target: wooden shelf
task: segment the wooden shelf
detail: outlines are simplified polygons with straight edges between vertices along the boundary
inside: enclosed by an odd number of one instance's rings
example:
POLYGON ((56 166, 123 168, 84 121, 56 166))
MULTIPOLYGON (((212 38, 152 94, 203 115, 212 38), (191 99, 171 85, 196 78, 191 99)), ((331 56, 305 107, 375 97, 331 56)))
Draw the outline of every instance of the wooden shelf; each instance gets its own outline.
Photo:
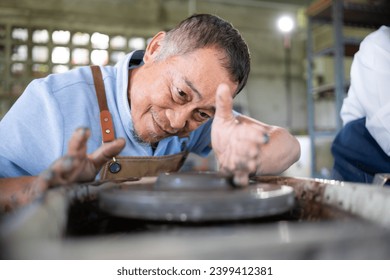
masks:
MULTIPOLYGON (((343 1, 343 9, 344 25, 351 26, 374 28, 378 28, 382 25, 390 25, 390 5, 389 1, 384 1, 380 4, 369 4, 359 3, 351 1, 343 1)), ((332 0, 322 0, 320 1, 316 1, 307 8, 306 15, 318 21, 332 22, 332 0)))
MULTIPOLYGON (((343 47, 344 47, 344 55, 348 57, 353 57, 355 53, 359 50, 359 44, 349 43, 345 43, 343 47)), ((315 53, 316 56, 320 56, 324 55, 329 56, 333 56, 334 54, 334 47, 328 47, 316 52, 315 53)))
MULTIPOLYGON (((319 98, 334 97, 335 93, 335 85, 333 84, 327 84, 319 86, 313 88, 312 94, 318 97, 319 98)), ((346 82, 344 85, 344 89, 346 93, 347 92, 351 82, 347 81, 346 82)))

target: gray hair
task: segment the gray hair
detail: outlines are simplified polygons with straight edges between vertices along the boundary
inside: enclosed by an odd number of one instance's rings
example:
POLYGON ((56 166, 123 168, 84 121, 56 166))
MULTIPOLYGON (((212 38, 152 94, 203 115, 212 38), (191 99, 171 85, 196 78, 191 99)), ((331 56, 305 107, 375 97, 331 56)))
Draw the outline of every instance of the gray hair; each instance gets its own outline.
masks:
POLYGON ((225 58, 222 62, 223 67, 227 69, 233 81, 238 83, 236 94, 240 92, 245 85, 247 81, 250 70, 250 56, 248 47, 238 30, 233 27, 230 23, 214 15, 206 14, 195 14, 184 20, 175 27, 166 33, 166 35, 162 42, 162 47, 161 52, 157 59, 163 59, 175 55, 183 55, 201 48, 210 47, 215 47, 222 50, 225 54, 225 58))

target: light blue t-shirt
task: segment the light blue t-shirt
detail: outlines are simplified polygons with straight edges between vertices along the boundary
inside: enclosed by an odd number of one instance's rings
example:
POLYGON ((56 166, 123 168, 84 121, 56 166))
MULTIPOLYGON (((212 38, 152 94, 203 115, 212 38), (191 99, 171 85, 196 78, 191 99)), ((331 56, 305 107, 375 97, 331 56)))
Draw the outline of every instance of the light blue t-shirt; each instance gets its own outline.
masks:
MULTIPOLYGON (((32 81, 20 97, 0 122, 0 177, 11 177, 27 175, 36 175, 44 170, 57 159, 67 152, 68 142, 74 131, 80 127, 88 127, 91 131, 91 136, 87 144, 87 153, 93 153, 102 143, 99 109, 93 81, 91 69, 87 66, 78 68, 61 74, 52 74, 45 78, 32 81)), ((127 87, 129 63, 132 52, 114 66, 107 66, 101 67, 104 81, 108 107, 112 115, 116 137, 123 137, 126 141, 126 146, 120 154, 122 156, 157 156, 175 154, 185 150, 205 157, 211 150, 210 145, 211 119, 185 138, 173 137, 166 138, 160 141, 154 152, 150 145, 137 143, 132 133, 133 127, 127 95, 127 87)))

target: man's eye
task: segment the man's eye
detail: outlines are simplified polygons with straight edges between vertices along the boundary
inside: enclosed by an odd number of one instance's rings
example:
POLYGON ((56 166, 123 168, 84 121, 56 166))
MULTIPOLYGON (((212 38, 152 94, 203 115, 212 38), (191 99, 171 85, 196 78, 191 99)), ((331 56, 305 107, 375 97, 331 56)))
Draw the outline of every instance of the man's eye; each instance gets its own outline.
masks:
POLYGON ((185 99, 187 95, 185 92, 179 89, 177 89, 178 95, 183 98, 185 99))
POLYGON ((199 111, 199 114, 201 118, 205 119, 209 119, 210 117, 207 113, 199 111))

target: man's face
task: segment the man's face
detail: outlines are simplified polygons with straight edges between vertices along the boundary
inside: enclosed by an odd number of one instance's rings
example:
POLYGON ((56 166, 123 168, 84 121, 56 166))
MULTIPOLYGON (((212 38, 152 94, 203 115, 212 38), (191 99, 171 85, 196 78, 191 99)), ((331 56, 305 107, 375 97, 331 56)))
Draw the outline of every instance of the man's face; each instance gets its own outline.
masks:
POLYGON ((219 50, 212 48, 198 50, 182 56, 173 56, 160 61, 155 61, 149 58, 145 60, 145 64, 137 69, 133 70, 130 80, 130 93, 131 111, 134 127, 137 135, 142 141, 152 143, 157 142, 164 138, 174 135, 184 137, 214 116, 216 91, 219 84, 223 83, 227 84, 233 96, 238 84, 230 80, 227 70, 221 64, 222 55, 219 50))

